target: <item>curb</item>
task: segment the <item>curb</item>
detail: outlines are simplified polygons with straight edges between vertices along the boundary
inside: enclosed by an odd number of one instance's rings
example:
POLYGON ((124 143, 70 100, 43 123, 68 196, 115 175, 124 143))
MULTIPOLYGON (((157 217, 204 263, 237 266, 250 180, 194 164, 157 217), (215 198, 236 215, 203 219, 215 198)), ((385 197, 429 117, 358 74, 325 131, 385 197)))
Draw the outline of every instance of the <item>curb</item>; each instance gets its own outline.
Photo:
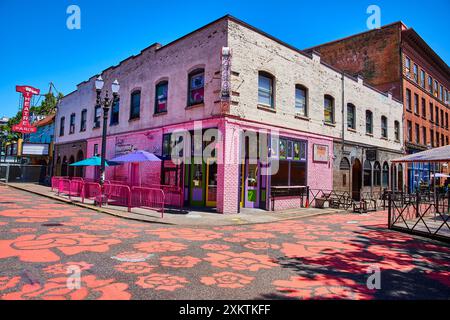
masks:
MULTIPOLYGON (((31 193, 40 196, 56 201, 90 210, 95 211, 99 213, 104 213, 116 217, 128 220, 136 221, 146 223, 160 224, 165 225, 175 226, 198 227, 196 228, 214 227, 237 226, 242 226, 260 224, 266 224, 275 223, 280 221, 284 221, 295 220, 329 214, 334 214, 346 212, 345 210, 337 210, 322 212, 317 212, 298 216, 283 218, 273 221, 255 222, 233 223, 229 223, 217 225, 202 225, 180 224, 167 222, 151 221, 140 219, 137 217, 128 217, 121 214, 116 213, 107 209, 72 201, 71 200, 55 196, 45 194, 35 191, 23 188, 19 187, 21 186, 11 185, 0 181, 0 185, 3 185, 18 190, 31 193)), ((137 216, 139 214, 133 213, 137 216)))

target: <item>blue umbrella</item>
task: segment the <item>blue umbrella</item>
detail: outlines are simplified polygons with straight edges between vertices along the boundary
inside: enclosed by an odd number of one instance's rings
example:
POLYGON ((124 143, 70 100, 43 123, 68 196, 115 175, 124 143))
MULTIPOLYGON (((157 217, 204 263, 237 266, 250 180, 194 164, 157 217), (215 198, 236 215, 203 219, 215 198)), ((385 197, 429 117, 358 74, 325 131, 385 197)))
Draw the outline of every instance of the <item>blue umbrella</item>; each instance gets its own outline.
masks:
POLYGON ((110 161, 125 163, 130 163, 147 162, 151 162, 162 161, 159 157, 152 153, 143 150, 139 150, 134 152, 114 158, 110 161))
MULTIPOLYGON (((96 156, 89 158, 71 164, 68 166, 101 166, 101 158, 96 156)), ((114 166, 122 164, 113 161, 110 161, 106 160, 105 162, 105 166, 114 166)))

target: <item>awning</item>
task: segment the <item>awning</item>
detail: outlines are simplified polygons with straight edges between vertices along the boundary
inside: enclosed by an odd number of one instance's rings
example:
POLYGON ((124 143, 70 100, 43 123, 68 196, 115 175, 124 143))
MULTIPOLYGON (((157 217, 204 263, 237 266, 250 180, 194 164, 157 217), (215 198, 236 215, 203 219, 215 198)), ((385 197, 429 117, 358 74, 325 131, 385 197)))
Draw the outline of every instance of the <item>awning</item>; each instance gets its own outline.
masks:
POLYGON ((403 162, 407 163, 412 162, 450 162, 450 145, 431 149, 413 154, 409 155, 391 161, 393 162, 403 162))

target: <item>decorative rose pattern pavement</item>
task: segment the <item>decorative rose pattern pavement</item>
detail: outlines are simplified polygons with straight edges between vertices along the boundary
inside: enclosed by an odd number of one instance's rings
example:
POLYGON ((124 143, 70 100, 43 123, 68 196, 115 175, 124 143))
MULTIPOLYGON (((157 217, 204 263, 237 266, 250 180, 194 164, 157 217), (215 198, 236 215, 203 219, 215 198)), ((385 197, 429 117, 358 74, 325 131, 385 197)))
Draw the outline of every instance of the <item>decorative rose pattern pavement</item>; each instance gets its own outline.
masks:
POLYGON ((263 224, 194 228, 144 223, 123 219, 65 204, 9 188, 0 185, 0 299, 389 299, 450 298, 450 246, 386 229, 386 211, 364 215, 352 214, 334 214, 263 224), (380 270, 381 289, 369 289, 366 284, 374 270, 380 270))

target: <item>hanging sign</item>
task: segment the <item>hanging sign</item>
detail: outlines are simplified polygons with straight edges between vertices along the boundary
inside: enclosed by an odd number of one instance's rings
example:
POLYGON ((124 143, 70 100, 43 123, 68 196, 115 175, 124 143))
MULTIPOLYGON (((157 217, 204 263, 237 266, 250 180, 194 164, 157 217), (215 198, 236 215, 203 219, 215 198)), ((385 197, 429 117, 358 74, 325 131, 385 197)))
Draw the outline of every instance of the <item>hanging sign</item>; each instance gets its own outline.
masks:
POLYGON ((16 132, 27 133, 32 133, 36 132, 37 128, 30 125, 30 108, 31 100, 33 95, 38 95, 40 92, 40 90, 29 86, 16 86, 16 91, 21 93, 23 98, 22 119, 20 123, 12 127, 12 131, 16 132))

